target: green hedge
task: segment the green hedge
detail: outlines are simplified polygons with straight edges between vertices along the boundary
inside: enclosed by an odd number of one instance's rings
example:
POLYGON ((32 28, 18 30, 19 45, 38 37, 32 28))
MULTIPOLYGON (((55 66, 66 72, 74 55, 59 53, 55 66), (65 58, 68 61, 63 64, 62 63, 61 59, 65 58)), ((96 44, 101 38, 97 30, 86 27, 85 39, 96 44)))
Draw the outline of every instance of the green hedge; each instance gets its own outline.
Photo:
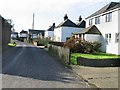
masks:
POLYGON ((47 39, 43 38, 45 39, 40 39, 37 41, 37 45, 40 46, 47 46, 51 40, 47 39))

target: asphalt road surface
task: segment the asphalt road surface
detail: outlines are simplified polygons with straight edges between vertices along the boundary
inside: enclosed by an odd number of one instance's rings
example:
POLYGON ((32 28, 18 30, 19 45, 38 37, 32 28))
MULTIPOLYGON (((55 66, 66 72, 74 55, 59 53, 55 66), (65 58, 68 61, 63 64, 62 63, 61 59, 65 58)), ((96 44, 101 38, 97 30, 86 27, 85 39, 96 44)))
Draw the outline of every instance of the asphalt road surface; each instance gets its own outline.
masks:
POLYGON ((3 53, 2 62, 2 88, 89 88, 89 85, 81 79, 69 69, 64 67, 57 62, 50 56, 46 53, 48 52, 44 51, 44 49, 41 49, 29 44, 21 42, 17 42, 17 46, 10 49, 3 53))

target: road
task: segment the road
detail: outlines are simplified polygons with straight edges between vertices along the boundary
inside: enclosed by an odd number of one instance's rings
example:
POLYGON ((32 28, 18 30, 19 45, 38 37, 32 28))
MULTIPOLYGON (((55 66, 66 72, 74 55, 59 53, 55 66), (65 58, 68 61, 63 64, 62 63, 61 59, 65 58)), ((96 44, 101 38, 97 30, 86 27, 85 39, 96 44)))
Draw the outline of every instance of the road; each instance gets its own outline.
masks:
POLYGON ((46 53, 48 52, 44 51, 44 49, 41 49, 29 44, 21 42, 17 42, 17 46, 12 48, 9 50, 3 53, 2 62, 2 88, 89 88, 89 85, 81 79, 69 69, 64 67, 57 62, 50 56, 46 53))

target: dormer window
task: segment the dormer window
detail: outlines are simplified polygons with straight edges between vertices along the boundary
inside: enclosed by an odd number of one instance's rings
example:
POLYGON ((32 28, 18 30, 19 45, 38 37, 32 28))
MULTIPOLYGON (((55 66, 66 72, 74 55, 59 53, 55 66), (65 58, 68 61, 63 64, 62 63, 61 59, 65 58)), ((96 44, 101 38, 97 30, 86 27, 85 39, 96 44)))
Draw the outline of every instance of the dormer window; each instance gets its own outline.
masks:
POLYGON ((112 20, 112 13, 108 13, 107 15, 106 13, 106 22, 111 22, 112 20))
POLYGON ((89 25, 92 25, 93 23, 93 19, 89 19, 89 25))
POLYGON ((95 24, 100 24, 100 16, 98 17, 96 17, 95 20, 95 24))

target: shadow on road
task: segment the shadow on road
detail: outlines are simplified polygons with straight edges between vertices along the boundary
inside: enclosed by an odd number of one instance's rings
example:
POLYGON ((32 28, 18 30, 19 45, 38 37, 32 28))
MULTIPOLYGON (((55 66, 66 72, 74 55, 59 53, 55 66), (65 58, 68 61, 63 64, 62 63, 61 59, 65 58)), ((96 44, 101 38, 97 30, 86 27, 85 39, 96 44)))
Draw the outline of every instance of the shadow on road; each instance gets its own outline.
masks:
POLYGON ((39 49, 35 47, 27 47, 19 46, 21 47, 16 47, 12 48, 6 52, 4 54, 3 52, 2 58, 3 56, 2 63, 2 73, 5 74, 16 76, 18 76, 22 77, 35 79, 39 80, 50 81, 58 81, 68 83, 72 82, 70 81, 75 81, 75 78, 73 74, 69 69, 65 68, 59 64, 42 49, 39 49))

